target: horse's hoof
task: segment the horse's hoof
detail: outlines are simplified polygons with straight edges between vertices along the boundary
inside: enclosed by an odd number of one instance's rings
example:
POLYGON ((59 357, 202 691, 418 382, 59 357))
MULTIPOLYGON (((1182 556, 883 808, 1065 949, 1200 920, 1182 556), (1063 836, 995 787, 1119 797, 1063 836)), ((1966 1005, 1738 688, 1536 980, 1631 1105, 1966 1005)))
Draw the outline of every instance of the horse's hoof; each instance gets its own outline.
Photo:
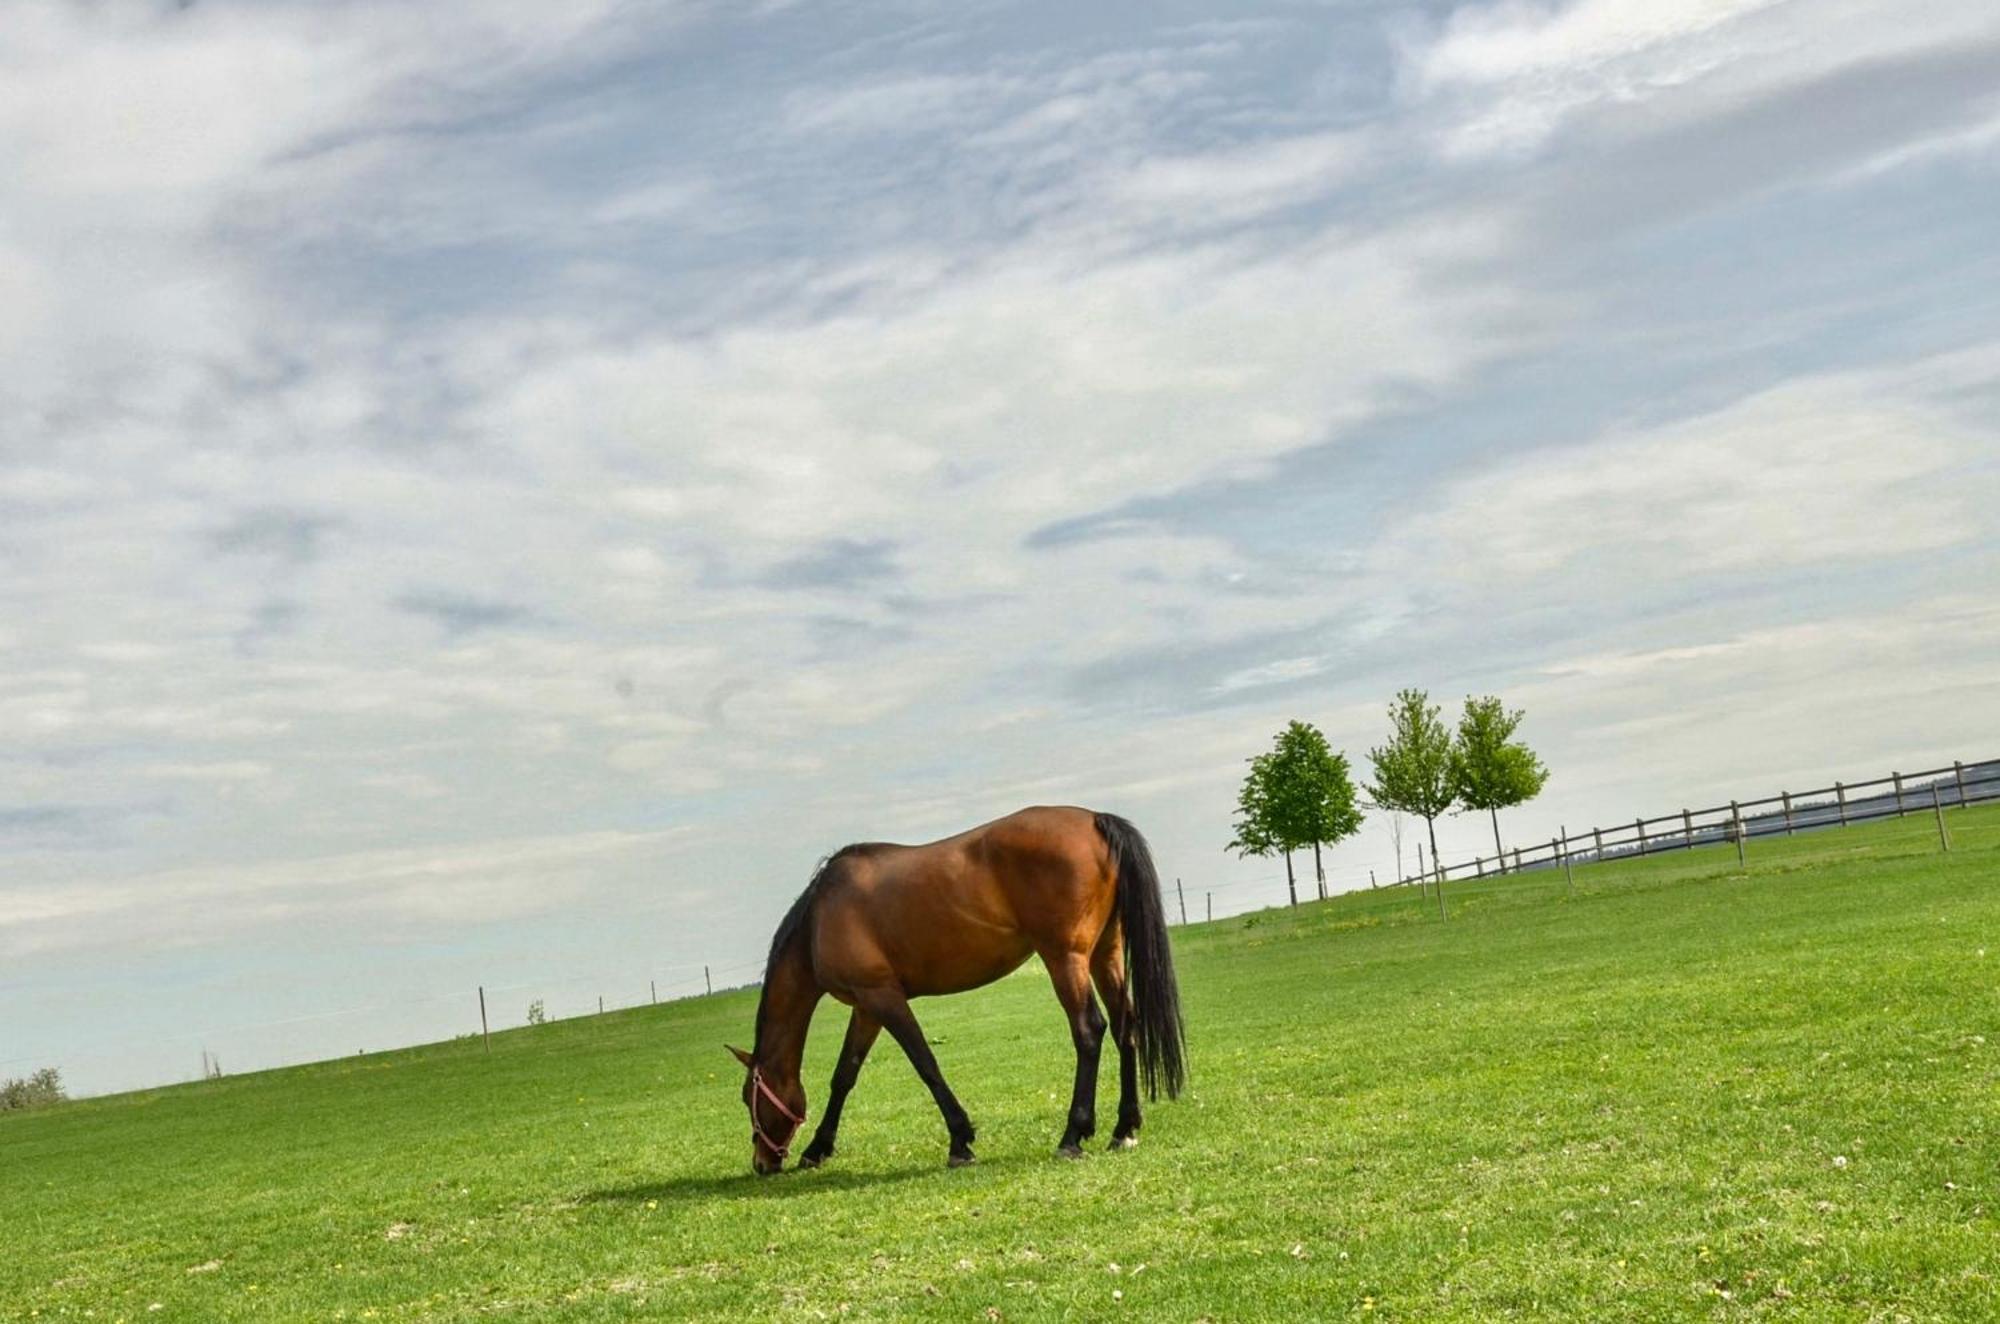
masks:
POLYGON ((801 1156, 797 1164, 798 1170, 813 1170, 822 1164, 827 1156, 817 1156, 809 1154, 801 1156))
POLYGON ((1139 1142, 1137 1135, 1128 1135, 1113 1138, 1108 1147, 1112 1150, 1124 1150, 1136 1148, 1139 1142))
POLYGON ((953 1152, 948 1158, 948 1168, 959 1168, 971 1165, 975 1162, 975 1156, 968 1151, 962 1154, 953 1152))
POLYGON ((1084 1151, 1081 1145, 1077 1143, 1060 1145, 1057 1151, 1059 1157, 1074 1160, 1084 1158, 1084 1151))

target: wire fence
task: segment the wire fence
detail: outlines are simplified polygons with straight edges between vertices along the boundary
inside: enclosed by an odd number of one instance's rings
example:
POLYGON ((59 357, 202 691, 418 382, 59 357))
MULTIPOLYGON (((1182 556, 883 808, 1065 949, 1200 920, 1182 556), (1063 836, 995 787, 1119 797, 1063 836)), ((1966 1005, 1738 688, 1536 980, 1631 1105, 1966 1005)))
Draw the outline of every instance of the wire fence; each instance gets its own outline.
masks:
POLYGON ((481 1036, 486 1031, 524 1026, 530 1005, 549 1023, 729 991, 755 982, 764 967, 763 958, 724 963, 687 963, 636 974, 550 975, 326 1009, 270 1019, 241 1021, 186 1031, 102 1041, 70 1049, 0 1059, 0 1077, 55 1064, 68 1076, 109 1078, 108 1089, 125 1089, 182 1078, 213 1077, 326 1061, 350 1052, 387 1051, 424 1042, 481 1036), (154 1067, 133 1074, 121 1067, 139 1060, 156 1064, 164 1054, 188 1063, 184 1074, 154 1067))

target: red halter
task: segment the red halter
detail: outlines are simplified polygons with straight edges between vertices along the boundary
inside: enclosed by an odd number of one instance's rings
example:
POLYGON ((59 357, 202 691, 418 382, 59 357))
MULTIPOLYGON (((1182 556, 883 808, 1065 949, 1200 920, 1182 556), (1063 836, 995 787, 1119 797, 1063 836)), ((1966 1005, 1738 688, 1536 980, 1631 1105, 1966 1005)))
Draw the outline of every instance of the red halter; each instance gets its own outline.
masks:
POLYGON ((762 1141, 775 1155, 779 1162, 784 1162, 790 1145, 805 1122, 805 1117, 792 1111, 763 1080, 760 1067, 753 1066, 751 1072, 752 1093, 750 1101, 750 1112, 754 1137, 762 1141), (776 1142, 764 1129, 758 1119, 756 1102, 759 1094, 793 1124, 783 1143, 776 1142))

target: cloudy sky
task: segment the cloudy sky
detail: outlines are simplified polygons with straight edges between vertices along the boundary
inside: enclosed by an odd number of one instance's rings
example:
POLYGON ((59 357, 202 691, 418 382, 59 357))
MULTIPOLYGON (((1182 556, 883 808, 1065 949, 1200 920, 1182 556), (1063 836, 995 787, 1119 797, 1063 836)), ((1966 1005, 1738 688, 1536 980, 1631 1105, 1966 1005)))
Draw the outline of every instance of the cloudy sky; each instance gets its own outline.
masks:
MULTIPOLYGON (((1556 773, 1541 801, 1510 818, 1521 834, 2000 751, 2000 22, 1991 0, 1586 0, 1228 5, 549 3, 22 3, 0 40, 0 1075, 53 1063, 88 1091, 190 1076, 205 1046, 235 1070, 474 1029, 481 982, 499 1022, 701 986, 700 963, 739 983, 819 854, 852 838, 927 839, 1039 800, 1119 809, 1149 831, 1164 869, 1230 912, 1279 900, 1278 870, 1223 853, 1241 760, 1297 715, 1363 761, 1396 687, 1506 695, 1556 773)), ((1388 834, 1375 822, 1331 859, 1338 886, 1394 868, 1388 834)), ((1485 824, 1450 820, 1448 851, 1471 853, 1485 824)))

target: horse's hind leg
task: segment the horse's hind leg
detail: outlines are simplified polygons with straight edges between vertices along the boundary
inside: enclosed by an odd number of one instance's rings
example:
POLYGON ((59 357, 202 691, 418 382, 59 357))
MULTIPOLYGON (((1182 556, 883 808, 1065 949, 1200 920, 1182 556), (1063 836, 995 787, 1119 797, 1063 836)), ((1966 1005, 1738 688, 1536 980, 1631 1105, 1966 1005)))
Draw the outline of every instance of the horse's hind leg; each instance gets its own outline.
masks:
POLYGON ((943 1078, 939 1067, 901 989, 892 987, 857 992, 855 998, 857 1009, 863 1009, 895 1038, 930 1091, 946 1123, 950 1139, 949 1166, 963 1166, 974 1161, 971 1143, 976 1138, 973 1124, 943 1078))
POLYGON ((1136 1026, 1127 986, 1122 950, 1122 933, 1115 922, 1106 929, 1092 957, 1091 968, 1096 985, 1108 1009, 1112 1040, 1117 1045, 1120 1061, 1120 1101, 1117 1121, 1111 1143, 1111 1148, 1125 1148, 1136 1145, 1142 1118, 1139 1100, 1136 1055, 1136 1026))
POLYGON ((1081 1142, 1095 1133, 1095 1102, 1100 1050, 1106 1024, 1091 993, 1088 959, 1083 953, 1056 953, 1045 956, 1055 989, 1069 1022, 1076 1053, 1076 1068, 1071 1107, 1058 1152, 1066 1157, 1082 1157, 1081 1142))
POLYGON ((841 1052, 832 1080, 828 1104, 810 1143, 800 1157, 799 1167, 814 1168, 834 1154, 836 1137, 844 1104, 882 1027, 880 1022, 858 1007, 853 1010, 841 1052))

